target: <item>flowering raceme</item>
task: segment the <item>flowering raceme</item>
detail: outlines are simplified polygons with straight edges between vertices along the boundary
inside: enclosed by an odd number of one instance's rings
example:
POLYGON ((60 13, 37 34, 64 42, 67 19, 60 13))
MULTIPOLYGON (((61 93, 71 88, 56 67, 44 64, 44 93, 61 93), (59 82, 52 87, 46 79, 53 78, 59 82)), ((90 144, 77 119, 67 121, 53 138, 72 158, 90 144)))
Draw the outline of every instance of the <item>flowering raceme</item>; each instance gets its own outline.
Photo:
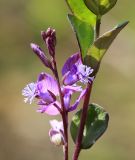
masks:
MULTIPOLYGON (((38 101, 38 105, 40 106, 37 111, 43 113, 45 112, 46 113, 50 115, 56 115, 60 113, 61 106, 57 98, 59 96, 59 92, 57 82, 52 76, 46 73, 41 73, 38 78, 37 82, 28 84, 23 90, 22 93, 26 98, 24 100, 25 102, 29 102, 31 104, 35 97, 38 101)), ((81 64, 80 58, 78 60, 77 59, 76 57, 79 57, 79 55, 80 54, 75 54, 68 59, 64 65, 63 69, 62 70, 62 74, 64 77, 64 83, 61 88, 62 93, 64 98, 64 104, 67 111, 75 110, 79 103, 81 99, 84 95, 85 93, 85 89, 83 90, 81 86, 77 85, 76 82, 80 81, 87 79, 91 82, 93 78, 88 76, 87 72, 85 77, 84 73, 85 75, 84 68, 85 66, 81 64), (76 92, 81 92, 80 96, 78 98, 75 103, 71 106, 70 107, 70 102, 72 94, 76 92), (79 62, 74 63, 76 59, 78 62, 79 60, 80 62, 80 64, 77 63, 79 62), (82 66, 82 70, 80 69, 82 66), (83 78, 84 75, 84 79, 83 78), (66 82, 66 86, 65 84, 66 82)), ((92 69, 91 68, 86 66, 86 70, 88 70, 88 73, 92 73, 92 69)))
MULTIPOLYGON (((80 53, 77 53, 68 58, 64 65, 62 69, 62 85, 60 85, 56 62, 55 57, 55 47, 56 43, 55 30, 49 28, 46 32, 41 32, 41 35, 48 49, 49 55, 50 53, 50 58, 48 58, 41 48, 36 44, 32 43, 31 42, 31 47, 33 51, 38 57, 41 61, 46 67, 50 68, 54 76, 51 75, 47 73, 40 73, 38 78, 36 82, 31 83, 27 84, 25 88, 22 91, 22 95, 25 96, 24 101, 29 103, 31 104, 36 98, 38 106, 37 112, 49 114, 47 115, 54 115, 63 114, 63 112, 67 113, 76 109, 79 104, 81 99, 83 98, 85 94, 87 89, 83 86, 88 83, 92 83, 94 77, 90 77, 93 71, 91 68, 82 64, 80 53), (74 93, 79 93, 79 95, 75 102, 71 105, 71 98, 74 93), (80 83, 77 82, 82 82, 80 83)), ((54 144, 56 139, 56 145, 63 144, 64 140, 61 133, 62 128, 60 132, 57 128, 61 123, 60 123, 55 120, 56 121, 51 121, 52 130, 48 132, 52 141, 54 144)))

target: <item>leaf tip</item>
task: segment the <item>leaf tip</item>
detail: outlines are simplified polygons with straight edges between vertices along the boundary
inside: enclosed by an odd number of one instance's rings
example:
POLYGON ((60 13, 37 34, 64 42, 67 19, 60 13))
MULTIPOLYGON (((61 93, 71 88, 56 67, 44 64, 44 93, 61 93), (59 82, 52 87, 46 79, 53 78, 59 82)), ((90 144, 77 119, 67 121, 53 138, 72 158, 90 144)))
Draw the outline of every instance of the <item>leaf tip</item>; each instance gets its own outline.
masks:
POLYGON ((128 21, 124 21, 124 22, 117 25, 117 28, 123 28, 130 22, 128 21))

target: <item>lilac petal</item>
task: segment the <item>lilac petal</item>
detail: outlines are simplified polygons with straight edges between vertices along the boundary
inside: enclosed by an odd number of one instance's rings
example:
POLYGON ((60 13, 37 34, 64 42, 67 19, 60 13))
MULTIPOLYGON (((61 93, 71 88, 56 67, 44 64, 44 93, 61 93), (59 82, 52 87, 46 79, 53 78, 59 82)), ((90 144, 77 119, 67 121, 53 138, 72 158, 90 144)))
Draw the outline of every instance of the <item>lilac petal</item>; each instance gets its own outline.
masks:
POLYGON ((77 65, 79 65, 79 63, 77 63, 71 66, 73 67, 71 68, 70 73, 75 74, 77 73, 78 69, 77 65))
POLYGON ((63 86, 62 88, 62 92, 64 96, 64 103, 67 110, 68 110, 69 106, 70 106, 71 96, 74 92, 81 92, 82 90, 81 86, 63 86))
POLYGON ((69 73, 65 75, 63 81, 64 85, 71 85, 75 84, 78 80, 78 76, 75 74, 71 74, 73 73, 67 72, 69 73))
POLYGON ((48 92, 48 90, 54 94, 55 96, 59 95, 59 93, 57 83, 55 79, 50 75, 46 73, 41 73, 39 76, 37 84, 38 86, 39 91, 43 93, 48 92))
POLYGON ((79 79, 78 75, 77 74, 78 69, 76 65, 75 64, 73 65, 72 66, 71 70, 66 73, 63 78, 63 83, 66 85, 72 85, 76 83, 79 79))
POLYGON ((62 121, 52 120, 51 119, 50 124, 53 130, 57 131, 61 131, 59 130, 64 131, 63 126, 63 122, 62 121))
POLYGON ((59 132, 53 129, 50 129, 49 132, 49 136, 52 137, 54 135, 59 133, 59 132))
POLYGON ((38 97, 48 104, 49 104, 55 101, 56 99, 56 97, 52 97, 52 96, 49 92, 41 93, 43 92, 39 93, 38 97))
POLYGON ((77 53, 68 58, 64 65, 62 69, 62 73, 63 77, 69 70, 70 72, 73 66, 76 62, 81 61, 81 58, 79 53, 77 53))
MULTIPOLYGON (((46 105, 42 105, 38 108, 37 112, 44 113, 45 113, 49 115, 56 115, 60 114, 60 113, 56 107, 52 104, 47 105, 46 103, 46 105)), ((54 102, 59 106, 60 108, 60 106, 59 102, 54 102)))
POLYGON ((88 89, 86 89, 82 91, 80 95, 76 101, 68 110, 69 112, 75 110, 79 104, 80 102, 80 101, 86 93, 86 90, 88 89))
POLYGON ((82 91, 82 87, 81 86, 73 85, 72 86, 68 85, 67 86, 63 86, 62 89, 62 93, 64 94, 71 93, 71 94, 75 92, 81 92, 82 91))
POLYGON ((68 109, 70 105, 71 95, 71 93, 67 93, 69 94, 65 94, 63 99, 64 101, 64 105, 66 109, 68 109))

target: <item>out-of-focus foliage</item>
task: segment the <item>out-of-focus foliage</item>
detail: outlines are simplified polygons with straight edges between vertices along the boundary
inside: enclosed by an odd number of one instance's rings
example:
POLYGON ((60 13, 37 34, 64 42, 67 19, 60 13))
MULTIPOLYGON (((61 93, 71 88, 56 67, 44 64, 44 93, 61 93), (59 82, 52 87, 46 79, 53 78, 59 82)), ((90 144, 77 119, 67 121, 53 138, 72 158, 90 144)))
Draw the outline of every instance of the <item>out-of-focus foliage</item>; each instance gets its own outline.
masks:
MULTIPOLYGON (((51 0, 0 0, 0 160, 45 160, 62 159, 61 154, 63 148, 55 148, 50 142, 48 135, 49 125, 47 121, 53 117, 45 116, 35 112, 36 106, 32 104, 31 106, 23 103, 23 98, 21 95, 21 90, 28 82, 37 80, 38 73, 46 70, 32 52, 29 46, 30 42, 35 42, 42 46, 43 46, 40 36, 40 30, 46 29, 49 26, 55 27, 57 32, 58 41, 57 42, 57 55, 59 70, 67 57, 78 50, 77 43, 66 17, 68 8, 64 0, 55 1, 51 0)), ((135 102, 134 98, 135 92, 135 74, 133 70, 135 67, 135 33, 134 8, 135 2, 132 0, 124 0, 122 1, 118 1, 116 6, 109 13, 103 17, 101 32, 102 33, 109 30, 114 25, 125 20, 130 20, 130 23, 126 29, 122 31, 120 35, 106 55, 101 66, 101 70, 96 79, 96 83, 93 88, 92 102, 96 102, 102 105, 110 114, 110 123, 109 128, 102 141, 102 138, 95 144, 91 151, 82 152, 80 159, 111 160, 134 160, 135 158, 134 150, 135 146, 135 127, 134 123, 135 119, 135 102)), ((72 146, 69 151, 72 152, 72 146)))

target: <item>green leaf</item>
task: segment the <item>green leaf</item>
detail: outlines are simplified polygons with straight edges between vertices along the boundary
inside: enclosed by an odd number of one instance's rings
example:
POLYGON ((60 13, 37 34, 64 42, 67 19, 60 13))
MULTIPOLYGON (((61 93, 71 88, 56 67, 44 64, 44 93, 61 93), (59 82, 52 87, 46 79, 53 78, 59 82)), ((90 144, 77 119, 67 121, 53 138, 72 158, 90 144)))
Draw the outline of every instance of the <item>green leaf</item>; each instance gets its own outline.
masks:
MULTIPOLYGON (((83 134, 83 138, 81 148, 84 149, 89 149, 102 135, 106 130, 108 126, 109 116, 107 112, 100 106, 99 105, 92 103, 94 104, 90 104, 88 110, 86 121, 86 122, 83 134)), ((82 111, 82 109, 79 111, 73 116, 70 128, 70 132, 73 140, 75 143, 77 135, 80 124, 80 119, 82 111)))
POLYGON ((69 13, 68 18, 72 26, 74 31, 75 31, 78 42, 78 44, 79 44, 83 59, 84 59, 84 58, 86 55, 88 51, 88 49, 92 44, 94 40, 94 31, 93 27, 92 27, 87 23, 78 19, 78 18, 73 15, 70 15, 69 13))
POLYGON ((101 16, 108 12, 108 11, 114 7, 117 1, 118 0, 97 0, 99 1, 91 0, 84 0, 85 3, 88 8, 95 14, 99 16, 101 16))
POLYGON ((73 14, 78 18, 83 21, 84 21, 89 24, 93 26, 95 25, 96 21, 96 17, 86 6, 84 2, 84 0, 66 0, 67 3, 73 14))
POLYGON ((118 25, 113 29, 107 32, 97 39, 94 43, 88 50, 88 52, 85 58, 85 64, 90 66, 94 69, 96 70, 99 66, 99 64, 106 52, 112 43, 113 41, 121 30, 128 24, 128 21, 127 21, 123 23, 119 25, 118 25))

